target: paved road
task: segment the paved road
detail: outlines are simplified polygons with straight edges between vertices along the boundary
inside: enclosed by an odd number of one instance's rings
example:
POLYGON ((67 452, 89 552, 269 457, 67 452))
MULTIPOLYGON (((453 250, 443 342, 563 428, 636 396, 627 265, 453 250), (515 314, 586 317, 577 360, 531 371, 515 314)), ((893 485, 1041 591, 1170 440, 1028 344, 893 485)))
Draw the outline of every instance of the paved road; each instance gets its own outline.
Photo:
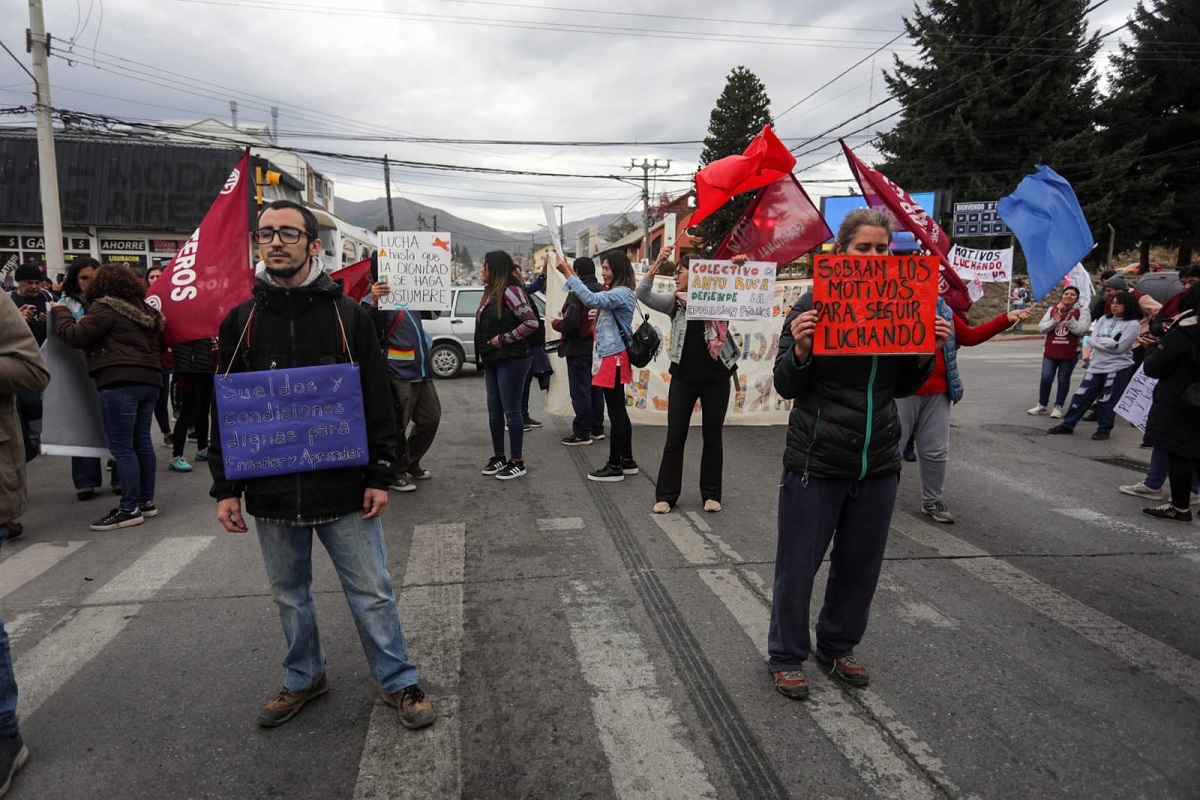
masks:
POLYGON ((1050 422, 1023 414, 1035 398, 1040 346, 1015 340, 962 351, 967 398, 956 407, 947 502, 960 522, 938 526, 921 517, 915 469, 905 474, 870 630, 858 653, 872 668, 872 689, 849 692, 816 675, 810 702, 791 702, 771 690, 764 664, 782 428, 727 428, 725 511, 699 514, 694 448, 680 508, 665 517, 649 514, 663 428, 636 428, 634 448, 644 474, 613 486, 583 479, 604 458, 601 447, 561 448, 565 419, 528 434, 529 476, 504 483, 477 474, 488 454, 482 379, 473 373, 439 385, 446 419, 427 465, 435 475, 412 494, 393 495, 385 526, 410 647, 442 717, 425 732, 405 731, 378 698, 333 573, 322 554, 315 579, 333 690, 284 727, 264 732, 253 724, 257 709, 281 683, 281 636, 253 538, 219 531, 203 474, 169 474, 160 460, 159 517, 124 533, 92 533, 85 525, 108 501, 75 502, 66 460, 43 457, 31 464, 32 502, 25 538, 5 547, 0 565, 0 607, 13 635, 24 732, 33 754, 11 795, 18 798, 839 797, 1196 797, 1200 774, 1200 528, 1143 518, 1140 501, 1114 491, 1140 477, 1133 469, 1097 459, 1145 460, 1135 431, 1121 424, 1110 442, 1041 435, 1050 422))

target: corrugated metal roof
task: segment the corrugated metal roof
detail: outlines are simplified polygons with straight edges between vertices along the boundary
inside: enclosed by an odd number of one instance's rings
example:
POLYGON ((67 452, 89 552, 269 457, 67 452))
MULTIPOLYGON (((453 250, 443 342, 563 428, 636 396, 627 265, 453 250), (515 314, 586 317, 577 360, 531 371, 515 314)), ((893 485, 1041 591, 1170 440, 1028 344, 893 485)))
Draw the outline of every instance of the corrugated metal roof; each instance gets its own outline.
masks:
MULTIPOLYGON (((56 134, 56 154, 62 221, 65 227, 91 226, 154 230, 191 230, 196 227, 219 192, 241 154, 241 148, 194 146, 134 139, 122 140, 75 134, 56 134)), ((26 132, 2 131, 0 139, 0 226, 38 226, 42 224, 36 140, 26 132)))

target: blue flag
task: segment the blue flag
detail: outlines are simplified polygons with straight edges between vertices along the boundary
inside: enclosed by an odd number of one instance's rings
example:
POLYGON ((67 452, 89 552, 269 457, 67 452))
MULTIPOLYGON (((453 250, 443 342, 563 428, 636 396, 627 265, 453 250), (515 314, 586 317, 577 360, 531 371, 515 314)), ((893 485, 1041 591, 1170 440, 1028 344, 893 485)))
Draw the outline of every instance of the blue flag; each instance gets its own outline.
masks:
POLYGON ((998 202, 997 212, 1018 239, 1026 257, 1033 296, 1040 300, 1095 246, 1092 234, 1073 189, 1067 181, 1047 166, 1036 165, 1037 172, 1024 178, 1013 193, 998 202))

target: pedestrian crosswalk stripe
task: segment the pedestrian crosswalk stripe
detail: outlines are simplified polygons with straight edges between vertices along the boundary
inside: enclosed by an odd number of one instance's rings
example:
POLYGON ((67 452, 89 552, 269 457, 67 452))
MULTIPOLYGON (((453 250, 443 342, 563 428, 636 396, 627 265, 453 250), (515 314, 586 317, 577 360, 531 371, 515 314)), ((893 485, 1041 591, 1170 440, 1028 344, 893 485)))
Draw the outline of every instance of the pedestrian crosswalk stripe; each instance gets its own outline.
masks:
POLYGON ((699 758, 684 743, 684 728, 669 701, 658 691, 656 673, 642 641, 628 620, 615 611, 616 601, 596 583, 575 581, 563 596, 572 641, 583 676, 592 690, 590 701, 597 732, 606 755, 615 795, 619 798, 716 798, 716 793, 699 758))
POLYGON ((537 526, 540 531, 581 530, 585 528, 584 520, 579 517, 569 517, 565 518, 537 519, 537 526))
POLYGON ((70 614, 27 653, 18 656, 20 687, 18 712, 27 719, 71 677, 110 643, 140 611, 141 605, 129 605, 132 597, 149 597, 168 583, 216 537, 206 536, 163 540, 109 582, 87 597, 80 608, 70 614))
POLYGON ((394 708, 378 701, 373 708, 362 753, 354 793, 355 800, 386 800, 460 797, 461 789, 460 723, 458 690, 463 636, 463 585, 465 566, 465 523, 417 525, 414 530, 402 588, 397 597, 411 659, 420 666, 421 680, 439 716, 433 727, 410 733, 401 727, 394 708))
POLYGON ((719 563, 719 558, 710 544, 685 518, 675 514, 652 514, 652 519, 679 551, 688 564, 696 565, 715 564, 719 563))
POLYGON ((908 516, 898 514, 893 519, 892 526, 894 530, 950 559, 953 564, 1120 658, 1155 675, 1200 700, 1200 662, 1193 658, 1098 611, 1046 584, 1014 566, 939 529, 934 528, 908 516))
POLYGON ((88 604, 141 603, 154 597, 181 569, 214 541, 214 536, 194 536, 190 537, 172 537, 161 540, 136 561, 113 579, 97 589, 88 599, 88 604))
MULTIPOLYGON (((810 698, 804 706, 823 733, 882 797, 935 798, 941 795, 925 778, 894 750, 891 741, 869 720, 857 713, 840 688, 809 670, 810 698)), ((766 646, 769 629, 769 612, 762 600, 740 581, 733 569, 701 569, 699 575, 735 619, 765 661, 768 656, 766 646)), ((934 781, 950 796, 960 796, 960 792, 941 771, 941 761, 929 754, 929 749, 912 730, 899 724, 897 718, 877 696, 873 696, 880 713, 872 715, 879 721, 879 714, 885 715, 894 725, 888 734, 905 744, 905 750, 934 781)), ((763 686, 766 691, 769 677, 764 669, 763 686)))
POLYGON ((3 598, 56 565, 61 561, 86 545, 87 541, 68 541, 59 543, 33 543, 21 548, 14 549, 0 564, 0 598, 3 598))

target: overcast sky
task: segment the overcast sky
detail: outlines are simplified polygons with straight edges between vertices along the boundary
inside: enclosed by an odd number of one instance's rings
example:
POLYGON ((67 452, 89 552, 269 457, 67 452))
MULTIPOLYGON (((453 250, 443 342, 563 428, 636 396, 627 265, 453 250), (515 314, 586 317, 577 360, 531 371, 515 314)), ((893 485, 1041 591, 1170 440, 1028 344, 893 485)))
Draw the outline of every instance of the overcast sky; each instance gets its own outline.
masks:
MULTIPOLYGON (((779 136, 793 147, 849 119, 887 96, 881 73, 895 53, 911 61, 916 51, 900 32, 912 3, 878 0, 836 4, 803 0, 640 2, 633 0, 533 0, 512 3, 493 0, 342 0, 337 4, 307 0, 45 0, 47 29, 63 53, 50 59, 53 106, 134 121, 216 118, 230 122, 229 100, 238 101, 240 124, 270 124, 270 106, 278 106, 281 145, 415 162, 634 179, 633 183, 604 178, 505 176, 396 167, 392 171, 392 193, 506 230, 530 230, 544 220, 539 199, 562 204, 566 221, 640 208, 640 170, 628 170, 631 159, 672 160, 651 191, 682 192, 695 168, 711 110, 732 67, 744 64, 767 86, 779 136), (614 146, 564 147, 365 141, 380 136, 560 142, 639 142, 614 146)), ((899 107, 893 101, 798 150, 797 175, 813 196, 847 193, 849 176, 835 138, 877 121, 848 141, 863 146, 899 107)), ((358 201, 383 195, 382 169, 372 164, 308 156, 315 167, 335 179, 337 196, 358 201)), ((0 0, 0 39, 26 65, 27 0, 0 0)), ((0 106, 32 105, 30 79, 12 59, 0 52, 0 106)), ((1091 29, 1103 34, 1125 23, 1135 0, 1107 0, 1088 17, 1091 29)), ((1104 40, 1102 53, 1112 52, 1126 30, 1104 40)), ((876 153, 866 145, 858 153, 870 161, 876 153)))

